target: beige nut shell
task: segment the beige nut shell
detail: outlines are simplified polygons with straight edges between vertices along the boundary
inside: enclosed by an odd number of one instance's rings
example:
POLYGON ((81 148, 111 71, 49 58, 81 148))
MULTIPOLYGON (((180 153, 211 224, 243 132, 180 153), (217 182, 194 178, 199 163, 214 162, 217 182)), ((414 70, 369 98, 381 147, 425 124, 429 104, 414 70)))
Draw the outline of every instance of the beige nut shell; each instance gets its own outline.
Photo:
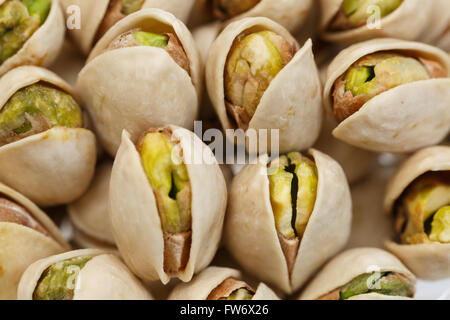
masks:
MULTIPOLYGON (((321 270, 300 295, 300 300, 314 300, 332 291, 345 285, 358 276, 362 274, 374 272, 386 272, 384 271, 396 272, 406 276, 411 279, 415 279, 414 275, 394 256, 388 252, 377 248, 358 248, 349 250, 343 252, 334 258, 321 270)), ((354 300, 358 299, 369 300, 388 299, 392 297, 376 294, 366 294, 359 297, 355 296, 354 300)), ((396 299, 401 297, 394 297, 396 299)))
MULTIPOLYGON (((40 206, 47 206, 65 204, 75 200, 86 191, 94 174, 96 159, 96 142, 94 134, 89 130, 82 128, 75 128, 53 127, 47 131, 27 137, 15 142, 0 147, 0 180, 25 195, 40 206)), ((32 66, 22 66, 9 72, 0 79, 0 111, 13 94, 24 87, 40 82, 48 83, 74 96, 73 91, 70 86, 55 74, 45 69, 32 66)))
POLYGON ((30 265, 24 273, 20 281, 18 291, 18 300, 32 300, 34 291, 43 272, 49 267, 58 262, 82 256, 88 256, 92 257, 79 272, 76 283, 73 300, 152 300, 151 296, 140 282, 117 256, 106 251, 94 249, 82 249, 68 252, 42 259, 30 265))
POLYGON ((192 236, 189 260, 184 270, 175 275, 166 274, 163 267, 164 257, 163 253, 164 249, 163 233, 154 195, 142 165, 140 157, 128 133, 124 130, 121 144, 113 166, 110 188, 110 212, 115 240, 120 252, 130 268, 140 277, 149 281, 160 279, 165 285, 170 279, 172 275, 186 282, 191 280, 194 274, 207 267, 212 260, 218 248, 221 237, 227 198, 227 189, 224 177, 211 150, 193 133, 185 129, 174 126, 168 126, 183 151, 183 159, 189 175, 192 192, 191 205, 192 229, 192 236), (190 160, 201 159, 203 154, 205 163, 199 164, 190 160))
MULTIPOLYGON (((333 132, 335 137, 349 144, 365 149, 377 152, 408 153, 430 145, 437 144, 445 138, 450 130, 450 110, 448 106, 450 102, 450 78, 440 78, 414 82, 399 86, 376 96, 363 105, 361 109, 339 124, 333 132)), ((396 51, 417 54, 425 58, 434 60, 442 64, 450 76, 450 58, 446 53, 439 49, 425 44, 392 39, 375 39, 352 46, 342 51, 333 61, 328 68, 327 79, 324 90, 324 102, 327 112, 332 112, 332 92, 335 81, 349 69, 351 65, 364 56, 381 51, 396 51)))
POLYGON ((246 166, 233 180, 230 190, 228 208, 225 225, 224 236, 225 244, 228 250, 239 264, 246 272, 260 280, 287 293, 292 293, 300 288, 318 268, 330 258, 341 250, 346 244, 350 234, 352 211, 349 187, 342 168, 330 157, 312 148, 309 153, 314 160, 318 171, 318 184, 316 202, 301 242, 291 276, 289 276, 287 263, 278 238, 270 200, 269 181, 267 174, 267 156, 260 157, 258 163, 246 166))
MULTIPOLYGON (((27 40, 19 51, 0 65, 0 76, 3 75, 10 70, 19 66, 26 65, 48 66, 54 62, 58 55, 62 47, 64 41, 65 29, 64 18, 58 0, 52 0, 52 4, 46 20, 34 34, 27 40)), ((6 1, 4 0, 0 0, 0 6, 6 1)))
MULTIPOLYGON (((224 281, 229 278, 240 280, 242 279, 242 274, 238 270, 229 268, 211 266, 204 270, 199 274, 189 283, 182 283, 176 286, 168 297, 169 300, 206 300, 211 292, 224 281)), ((279 300, 275 293, 268 287, 264 283, 260 283, 257 288, 253 297, 252 300, 279 300)))
POLYGON ((201 60, 193 39, 189 31, 182 22, 169 13, 158 9, 143 9, 122 19, 107 32, 92 50, 87 63, 80 73, 77 86, 80 95, 93 119, 100 142, 109 154, 114 156, 120 144, 122 130, 125 129, 130 132, 133 142, 147 128, 173 124, 192 129, 198 112, 199 99, 201 92, 201 60), (190 75, 175 62, 166 51, 160 48, 140 46, 123 48, 107 51, 108 45, 117 37, 125 32, 138 27, 148 31, 159 33, 171 32, 177 36, 184 48, 190 63, 190 75))
MULTIPOLYGON (((418 152, 405 161, 390 181, 387 188, 384 203, 384 208, 386 213, 392 213, 393 207, 395 202, 401 195, 406 188, 417 178, 423 174, 430 171, 450 171, 450 147, 446 146, 436 146, 424 149, 418 152)), ((433 280, 450 277, 450 244, 434 243, 411 245, 406 245, 388 241, 386 244, 387 248, 397 256, 420 278, 433 280)))
MULTIPOLYGON (((78 28, 68 29, 74 41, 80 49, 85 55, 88 55, 93 46, 100 25, 107 11, 110 0, 60 0, 66 16, 67 21, 74 21, 78 20, 83 28, 78 28)), ((157 8, 171 12, 181 20, 185 22, 190 12, 195 0, 146 0, 143 4, 142 9, 147 8, 157 8)))
POLYGON ((409 40, 415 40, 421 37, 423 31, 429 26, 429 20, 433 7, 433 1, 413 0, 404 0, 402 4, 393 12, 380 20, 381 28, 371 28, 367 24, 363 26, 348 30, 340 31, 331 31, 327 28, 339 10, 344 0, 319 0, 321 8, 320 23, 321 37, 328 41, 343 44, 350 44, 377 38, 395 38, 409 40), (414 16, 414 23, 411 25, 411 17, 414 16))
POLYGON ((50 238, 35 230, 15 223, 0 222, 0 300, 9 299, 16 299, 17 288, 21 275, 30 264, 39 259, 71 249, 69 244, 64 240, 57 227, 46 214, 42 211, 31 201, 16 191, 0 183, 0 194, 12 200, 26 209, 32 216, 50 234, 50 238))
MULTIPOLYGON (((249 124, 249 129, 255 129, 259 134, 259 129, 279 129, 279 151, 283 153, 295 150, 303 150, 311 147, 318 137, 320 132, 322 117, 321 100, 321 85, 318 72, 312 52, 312 43, 309 39, 302 48, 298 50, 294 57, 277 75, 272 81, 262 97, 255 113, 249 124)), ((218 37, 211 47, 206 66, 206 79, 209 96, 213 104, 220 121, 224 129, 236 129, 228 115, 225 106, 224 79, 224 70, 228 54, 236 37, 244 32, 256 32, 266 30, 272 31, 281 36, 298 49, 298 44, 288 31, 278 24, 266 18, 246 18, 228 25, 218 37)), ((268 150, 259 149, 259 153, 263 153, 268 150)))
POLYGON ((113 235, 108 211, 109 207, 109 188, 112 166, 112 160, 106 160, 98 166, 95 175, 89 188, 83 196, 76 201, 68 205, 68 211, 71 221, 75 228, 81 232, 80 237, 81 242, 88 237, 113 247, 115 243, 113 235), (87 237, 83 237, 84 233, 87 237))

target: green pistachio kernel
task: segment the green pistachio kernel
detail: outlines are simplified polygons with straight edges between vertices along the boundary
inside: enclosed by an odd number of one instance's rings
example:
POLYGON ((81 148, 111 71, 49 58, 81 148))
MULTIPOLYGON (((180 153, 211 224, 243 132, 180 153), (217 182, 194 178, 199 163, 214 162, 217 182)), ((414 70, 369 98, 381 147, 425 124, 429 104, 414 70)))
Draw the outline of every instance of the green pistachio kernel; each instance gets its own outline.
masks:
POLYGON ((122 8, 121 10, 122 14, 127 15, 136 12, 141 9, 143 4, 144 4, 145 0, 122 0, 122 8))
POLYGON ((226 98, 231 104, 244 108, 250 119, 254 114, 264 93, 273 79, 292 58, 292 46, 283 38, 271 31, 262 31, 246 35, 239 36, 235 41, 228 57, 225 70, 225 94, 226 98))
POLYGON ((51 0, 10 0, 3 3, 0 7, 0 60, 3 62, 17 53, 21 49, 24 44, 46 20, 50 10, 51 4, 51 0))
POLYGON ((314 208, 316 198, 318 178, 317 169, 313 162, 299 153, 295 152, 279 158, 277 162, 273 162, 269 170, 269 183, 270 197, 275 220, 276 229, 287 239, 292 239, 296 237, 302 237, 311 214, 314 208))
POLYGON ((342 6, 342 10, 352 26, 359 26, 366 23, 369 17, 375 13, 371 10, 371 6, 377 6, 379 9, 380 18, 385 17, 394 11, 402 4, 403 0, 344 0, 342 6))
POLYGON ((446 206, 438 210, 435 214, 431 225, 432 227, 431 232, 429 237, 431 241, 443 243, 450 243, 450 206, 446 206))
POLYGON ((340 300, 345 300, 358 295, 372 293, 377 293, 392 296, 400 296, 409 297, 413 296, 413 285, 406 278, 395 273, 385 272, 375 272, 371 273, 366 273, 357 277, 340 289, 340 300))
POLYGON ((165 133, 157 132, 147 133, 143 140, 140 152, 142 163, 149 182, 154 192, 157 203, 162 225, 163 231, 170 233, 177 233, 189 231, 191 224, 191 216, 190 197, 191 193, 189 177, 186 166, 181 159, 175 159, 176 155, 174 151, 175 145, 165 133))
POLYGON ((219 1, 218 5, 220 10, 228 17, 233 17, 245 12, 251 9, 257 5, 261 0, 219 0, 219 1))
POLYGON ((137 42, 140 46, 148 46, 161 48, 165 48, 168 44, 169 40, 169 36, 165 35, 157 34, 149 32, 142 31, 138 31, 134 33, 134 37, 137 42))
POLYGON ((245 288, 241 288, 237 290, 236 290, 229 295, 229 296, 225 298, 221 298, 220 300, 232 300, 237 301, 252 300, 254 295, 252 292, 245 288))
POLYGON ((81 256, 59 262, 51 266, 43 273, 33 294, 33 300, 72 300, 74 295, 74 291, 76 284, 77 278, 81 270, 92 257, 85 257, 81 256))
POLYGON ((0 145, 15 141, 23 137, 41 132, 47 130, 52 127, 59 126, 71 128, 82 127, 82 111, 72 96, 60 90, 41 84, 34 84, 19 90, 12 96, 4 106, 0 114, 0 145))

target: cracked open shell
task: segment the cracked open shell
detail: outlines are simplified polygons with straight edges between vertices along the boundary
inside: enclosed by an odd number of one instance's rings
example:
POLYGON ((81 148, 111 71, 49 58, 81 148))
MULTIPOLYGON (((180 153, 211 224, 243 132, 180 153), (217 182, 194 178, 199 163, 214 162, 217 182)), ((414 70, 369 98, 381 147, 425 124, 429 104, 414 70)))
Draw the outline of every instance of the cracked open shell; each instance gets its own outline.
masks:
MULTIPOLYGON (((0 75, 3 75, 10 70, 18 66, 27 65, 48 66, 55 61, 63 45, 65 32, 65 26, 63 14, 58 0, 52 0, 50 9, 44 23, 30 36, 16 53, 4 61, 0 66, 0 75)), ((5 5, 9 0, 0 0, 0 5, 5 5)))
POLYGON ((122 130, 126 129, 130 134, 133 141, 147 128, 173 124, 192 129, 197 115, 201 89, 201 61, 193 39, 189 31, 182 22, 169 13, 158 9, 143 9, 124 18, 111 28, 97 44, 91 53, 87 63, 80 73, 77 85, 79 93, 93 119, 100 142, 109 154, 114 156, 120 144, 122 130), (178 64, 164 48, 142 45, 120 47, 127 41, 120 41, 121 37, 135 29, 160 34, 171 34, 185 54, 188 72, 178 64), (117 43, 119 48, 109 47, 117 43))
MULTIPOLYGON (((256 164, 249 164, 240 173, 234 177, 230 190, 227 214, 225 223, 224 236, 225 246, 244 271, 262 281, 289 294, 298 290, 321 265, 338 252, 345 246, 350 234, 352 212, 350 190, 344 172, 337 162, 321 152, 311 149, 309 153, 308 163, 315 162, 317 182, 312 210, 304 225, 302 236, 295 236, 296 246, 291 247, 292 240, 282 242, 282 237, 275 218, 275 211, 272 202, 272 185, 268 171, 269 160, 267 156, 261 156, 256 164)), ((306 199, 307 192, 297 199, 302 201, 306 199)))
MULTIPOLYGON (((341 8, 345 0, 320 0, 321 12, 319 26, 322 38, 328 41, 343 44, 351 44, 376 38, 393 38, 409 40, 418 40, 429 25, 430 17, 433 7, 433 1, 411 0, 403 0, 397 8, 386 16, 381 16, 380 27, 377 27, 375 19, 379 18, 375 9, 376 1, 364 1, 372 4, 372 11, 370 6, 365 13, 368 15, 360 25, 342 28, 333 28, 334 23, 340 15, 346 16, 341 8), (411 17, 414 16, 414 24, 411 26, 411 17)), ((385 2, 390 0, 381 0, 385 2)))
POLYGON ((315 277, 308 285, 301 294, 299 299, 304 300, 405 300, 410 299, 414 296, 415 286, 415 276, 394 256, 388 252, 377 248, 357 248, 343 252, 331 260, 315 277), (384 282, 377 286, 377 281, 383 281, 383 275, 385 272, 391 274, 400 275, 400 278, 396 278, 397 286, 392 285, 388 287, 389 281, 383 288, 384 282), (394 288, 398 291, 389 293, 385 289, 391 290, 394 288))
POLYGON ((224 177, 211 150, 193 133, 185 129, 171 125, 166 128, 151 130, 143 135, 144 140, 150 133, 169 135, 166 139, 178 147, 183 152, 179 159, 187 172, 190 194, 185 207, 189 208, 189 222, 185 231, 174 231, 165 229, 168 217, 164 216, 167 212, 160 210, 160 194, 150 182, 147 169, 144 169, 145 162, 141 161, 141 152, 131 140, 129 133, 124 130, 122 137, 122 142, 113 165, 110 189, 110 212, 114 236, 120 252, 129 267, 141 278, 151 281, 160 279, 165 285, 172 278, 178 278, 186 282, 191 280, 194 274, 207 267, 212 260, 218 248, 221 237, 227 198, 227 189, 224 177))
POLYGON ((119 258, 110 252, 96 249, 82 249, 68 252, 39 260, 29 266, 21 277, 18 289, 18 300, 151 300, 152 296, 119 258))
MULTIPOLYGON (((279 149, 281 153, 293 150, 303 150, 311 147, 318 137, 321 128, 322 114, 321 104, 322 100, 320 92, 321 84, 312 51, 312 43, 309 39, 301 49, 288 31, 278 24, 266 18, 246 18, 229 24, 215 41, 211 48, 206 67, 206 79, 209 96, 221 123, 223 129, 235 129, 239 127, 245 130, 255 130, 259 143, 263 138, 261 129, 279 129, 279 149), (292 48, 292 59, 277 73, 263 93, 257 104, 255 112, 243 126, 238 123, 227 110, 227 105, 232 104, 226 99, 225 88, 225 73, 228 57, 235 41, 239 41, 241 35, 253 35, 266 30, 282 38, 292 48)), ((263 153, 271 150, 269 142, 266 151, 264 146, 260 145, 259 152, 263 153)), ((248 140, 246 146, 249 150, 248 140)))
POLYGON ((0 183, 0 199, 1 203, 0 214, 0 299, 16 299, 17 289, 21 275, 30 264, 39 259, 66 251, 70 249, 69 244, 64 240, 57 227, 46 214, 42 211, 31 201, 16 191, 0 183))
POLYGON ((246 300, 279 300, 276 294, 267 286, 263 283, 259 284, 256 290, 244 281, 241 272, 235 269, 211 266, 204 270, 188 283, 182 283, 176 286, 169 296, 168 300, 242 300, 242 296, 246 300), (240 294, 241 299, 236 298, 240 294))
MULTIPOLYGON (((128 15, 122 12, 122 0, 60 0, 63 8, 65 12, 67 21, 74 23, 78 21, 82 27, 80 28, 69 28, 69 32, 77 45, 84 54, 88 55, 94 45, 101 37, 113 24, 128 15)), ((144 0, 140 1, 132 0, 128 0, 128 2, 136 2, 140 5, 140 9, 151 8, 158 8, 170 12, 183 22, 186 22, 195 0, 144 0)))
MULTIPOLYGON (((47 126, 43 127, 44 131, 40 130, 38 122, 37 133, 22 137, 19 133, 13 141, 2 145, 0 149, 0 180, 22 193, 40 206, 49 206, 69 203, 82 195, 87 189, 94 174, 96 159, 96 140, 94 135, 90 130, 83 128, 88 124, 81 108, 80 115, 82 119, 82 127, 76 127, 50 126, 50 129, 46 130, 47 126)), ((12 70, 0 79, 0 113, 5 112, 5 107, 13 96, 20 94, 20 90, 35 85, 44 84, 76 99, 71 87, 56 75, 48 70, 32 66, 24 66, 12 70)))
MULTIPOLYGON (((375 96, 368 95, 368 100, 362 104, 359 110, 354 110, 334 129, 333 134, 336 138, 354 146, 377 152, 405 153, 438 143, 444 139, 450 130, 450 110, 448 106, 450 102, 450 57, 440 49, 422 43, 391 39, 376 39, 360 43, 343 50, 333 61, 328 68, 327 79, 324 91, 324 104, 328 113, 336 112, 334 91, 341 92, 336 87, 337 82, 347 84, 344 77, 354 65, 370 55, 385 55, 403 56, 406 60, 422 66, 423 58, 431 66, 443 74, 439 76, 433 76, 427 68, 427 79, 403 83, 391 89, 379 91, 375 96)), ((353 92, 347 90, 341 101, 351 102, 347 96, 353 92)), ((392 77, 383 77, 383 72, 390 69, 384 69, 380 74, 381 79, 396 79, 392 77)), ((357 96, 352 96, 353 100, 366 97, 362 94, 357 96)), ((399 68, 401 74, 409 68, 399 68)))
MULTIPOLYGON (((416 179, 428 173, 433 172, 438 174, 450 171, 450 147, 446 146, 436 146, 421 150, 406 160, 389 182, 384 201, 384 208, 386 213, 393 214, 400 198, 416 179)), ((446 278, 450 277, 450 243, 444 243, 436 241, 426 241, 423 243, 409 244, 394 239, 386 242, 386 247, 406 264, 410 270, 420 278, 432 280, 446 278)), ((445 198, 443 195, 439 198, 445 198)))
POLYGON ((89 188, 83 196, 74 202, 68 205, 68 211, 70 219, 74 227, 74 232, 73 239, 76 244, 83 248, 115 248, 115 243, 113 235, 108 211, 109 207, 109 188, 112 166, 112 161, 106 160, 97 167, 95 175, 89 188))

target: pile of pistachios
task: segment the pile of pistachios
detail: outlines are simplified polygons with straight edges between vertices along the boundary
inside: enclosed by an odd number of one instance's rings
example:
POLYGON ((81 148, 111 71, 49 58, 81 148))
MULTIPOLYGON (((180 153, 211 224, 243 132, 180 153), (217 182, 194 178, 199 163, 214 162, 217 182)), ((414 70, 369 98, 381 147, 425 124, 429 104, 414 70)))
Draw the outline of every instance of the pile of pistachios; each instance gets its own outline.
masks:
POLYGON ((172 0, 0 0, 0 300, 23 300, 380 300, 449 299, 450 275, 450 0, 172 0))

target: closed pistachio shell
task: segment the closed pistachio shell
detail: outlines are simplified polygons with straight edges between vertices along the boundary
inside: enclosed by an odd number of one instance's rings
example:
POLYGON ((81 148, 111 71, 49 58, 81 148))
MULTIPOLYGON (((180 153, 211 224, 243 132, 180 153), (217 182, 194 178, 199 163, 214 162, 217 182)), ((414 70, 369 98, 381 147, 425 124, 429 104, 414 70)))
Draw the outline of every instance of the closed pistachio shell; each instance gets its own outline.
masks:
POLYGON ((293 265, 291 274, 289 274, 288 265, 278 238, 273 212, 270 200, 269 179, 267 173, 268 156, 261 156, 257 164, 250 164, 234 177, 230 190, 229 200, 224 232, 225 245, 234 258, 247 273, 286 293, 292 293, 299 289, 321 265, 345 246, 350 235, 351 215, 351 200, 349 188, 343 170, 332 158, 312 148, 309 152, 317 167, 318 177, 317 193, 314 208, 308 222, 293 265))
MULTIPOLYGON (((26 65, 48 66, 54 62, 58 55, 63 45, 65 30, 64 18, 60 6, 59 0, 51 0, 51 8, 45 21, 32 35, 24 44, 18 52, 0 65, 0 75, 3 75, 10 70, 19 66, 26 65)), ((0 0, 0 5, 4 4, 6 0, 0 0)))
MULTIPOLYGON (((94 134, 89 129, 59 127, 57 126, 43 132, 26 137, 0 147, 0 180, 22 193, 40 206, 48 206, 68 203, 80 197, 87 189, 94 174, 96 159, 96 142, 94 134)), ((11 96, 22 88, 41 82, 48 83, 73 96, 73 92, 70 86, 52 72, 38 67, 24 66, 15 69, 3 76, 0 80, 1 93, 0 98, 0 109, 4 107, 11 96)))
POLYGON ((62 261, 79 257, 85 257, 89 259, 79 272, 76 278, 73 293, 73 300, 152 300, 151 296, 140 282, 117 256, 106 251, 94 249, 81 249, 53 256, 37 261, 29 266, 21 278, 18 290, 18 300, 32 300, 36 288, 44 272, 54 264, 62 261))
POLYGON ((362 26, 347 30, 340 30, 336 31, 330 30, 330 25, 338 13, 344 0, 320 0, 321 11, 320 18, 320 26, 322 38, 328 41, 343 44, 350 44, 368 40, 370 39, 387 37, 388 38, 395 38, 409 40, 418 40, 429 23, 429 18, 432 11, 433 1, 409 0, 404 0, 400 6, 394 11, 380 20, 381 28, 374 28, 367 24, 362 26), (413 26, 411 26, 411 16, 415 17, 413 26), (422 14, 417 15, 417 11, 422 14))
POLYGON ((407 153, 438 143, 446 137, 450 129, 450 110, 448 106, 450 99, 450 60, 448 55, 440 49, 425 44, 391 39, 377 39, 353 45, 342 51, 333 61, 328 68, 327 79, 324 91, 324 102, 327 112, 331 112, 333 107, 332 94, 335 82, 341 76, 359 59, 373 53, 385 51, 403 52, 435 61, 441 65, 447 73, 447 77, 426 80, 407 83, 381 93, 369 100, 357 111, 343 121, 334 129, 333 134, 336 138, 354 146, 377 152, 407 153))
POLYGON ((77 244, 82 245, 78 240, 85 244, 89 243, 88 238, 103 244, 103 247, 114 247, 115 243, 110 222, 108 208, 109 210, 109 188, 112 166, 112 161, 108 160, 99 165, 96 171, 95 175, 89 188, 83 196, 76 201, 68 205, 68 212, 72 223, 77 230, 74 239, 77 244))
POLYGON ((91 115, 101 144, 110 155, 115 155, 120 144, 122 129, 127 129, 131 135, 131 139, 135 141, 142 132, 150 127, 156 127, 169 124, 173 124, 192 129, 197 115, 202 80, 201 75, 201 61, 193 39, 189 31, 182 22, 175 18, 172 14, 156 9, 143 9, 122 19, 102 37, 90 54, 87 64, 80 73, 77 86, 80 95, 91 115), (178 38, 187 56, 189 63, 190 74, 180 67, 165 50, 156 47, 142 46, 126 47, 108 51, 108 47, 118 36, 136 28, 161 33, 172 33, 178 38))
POLYGON ((46 214, 42 211, 31 201, 16 191, 0 183, 0 192, 1 196, 13 201, 24 208, 30 214, 32 218, 44 228, 48 235, 46 235, 32 228, 16 223, 0 221, 0 299, 16 299, 17 288, 21 275, 30 264, 39 259, 71 249, 69 244, 64 240, 57 227, 46 214))
MULTIPOLYGON (((357 248, 342 252, 325 265, 321 271, 317 274, 300 295, 299 299, 304 300, 315 300, 337 289, 342 287, 360 275, 373 272, 394 272, 405 276, 413 282, 415 282, 415 277, 397 258, 388 252, 377 248, 357 248)), ((372 300, 401 299, 406 297, 399 297, 389 296, 373 293, 363 295, 350 297, 350 299, 357 300, 372 300)))
MULTIPOLYGON (((242 275, 239 271, 235 269, 211 266, 204 270, 199 274, 189 283, 182 283, 176 286, 169 296, 168 300, 207 300, 212 291, 229 278, 240 281, 242 279, 242 275)), ((276 294, 268 287, 264 283, 260 283, 254 293, 252 300, 279 300, 276 294)))
POLYGON ((176 126, 168 126, 173 138, 177 140, 183 152, 183 160, 189 176, 191 190, 191 225, 192 235, 187 264, 184 269, 172 274, 165 271, 164 266, 164 246, 163 231, 154 193, 143 168, 140 156, 128 133, 124 131, 121 144, 113 166, 110 188, 110 212, 114 235, 119 251, 130 268, 140 277, 149 281, 160 279, 165 285, 172 278, 178 278, 185 282, 190 281, 194 274, 207 267, 213 258, 218 248, 221 236, 227 197, 226 183, 218 164, 211 151, 194 133, 176 126), (191 161, 193 156, 197 157, 202 155, 207 158, 208 162, 196 163, 191 161))
MULTIPOLYGON (((312 51, 312 41, 307 41, 303 47, 297 51, 299 45, 286 29, 266 18, 246 18, 228 25, 215 41, 211 48, 206 66, 206 79, 209 96, 224 129, 236 129, 235 125, 227 113, 227 109, 225 105, 224 73, 227 57, 232 47, 234 41, 241 33, 250 33, 267 30, 273 32, 282 37, 295 48, 296 53, 292 59, 273 79, 263 95, 247 128, 257 130, 257 136, 261 133, 259 129, 279 129, 279 149, 281 153, 309 148, 316 140, 320 132, 322 117, 320 90, 321 86, 312 51)), ((260 153, 267 151, 260 146, 260 153)))
MULTIPOLYGON (((386 192, 384 202, 384 208, 386 213, 392 214, 395 201, 401 196, 403 192, 415 179, 428 172, 450 171, 450 147, 446 146, 436 146, 424 149, 418 152, 406 160, 389 182, 386 192)), ((450 277, 450 244, 438 243, 430 243, 409 245, 388 241, 386 244, 387 248, 397 256, 419 277, 425 279, 440 279, 450 277)))
MULTIPOLYGON (((80 21, 81 28, 77 28, 69 29, 69 32, 77 45, 85 55, 88 55, 90 51, 95 44, 98 30, 107 12, 110 3, 117 0, 97 0, 93 1, 89 0, 60 0, 66 15, 66 20, 79 19, 80 21), (78 17, 76 12, 71 8, 79 8, 80 15, 78 17)), ((185 23, 195 0, 145 0, 142 5, 141 9, 150 8, 158 8, 172 13, 179 19, 185 23)))

